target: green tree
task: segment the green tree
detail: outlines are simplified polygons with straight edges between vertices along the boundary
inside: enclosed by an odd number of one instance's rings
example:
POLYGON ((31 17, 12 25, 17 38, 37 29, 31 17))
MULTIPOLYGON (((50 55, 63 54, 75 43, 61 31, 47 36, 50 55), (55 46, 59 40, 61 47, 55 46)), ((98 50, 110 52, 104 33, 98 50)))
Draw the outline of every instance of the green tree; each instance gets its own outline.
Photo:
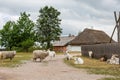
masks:
POLYGON ((39 10, 40 15, 38 17, 36 25, 37 27, 37 38, 38 42, 40 42, 45 48, 46 46, 46 49, 50 48, 52 46, 51 42, 57 40, 59 40, 59 37, 62 32, 62 28, 61 30, 60 25, 61 19, 59 19, 60 12, 56 9, 52 7, 45 6, 45 7, 39 10))
POLYGON ((28 48, 32 46, 33 46, 35 38, 34 35, 35 31, 34 28, 34 24, 32 20, 31 21, 29 17, 31 16, 28 14, 25 13, 27 12, 22 12, 24 13, 21 13, 19 18, 16 23, 11 21, 8 21, 0 32, 0 39, 1 45, 11 50, 13 46, 14 47, 21 48, 25 50, 26 51, 28 51, 28 48))
POLYGON ((17 47, 21 47, 27 51, 28 51, 28 48, 32 46, 34 43, 34 37, 35 39, 34 35, 35 31, 34 30, 34 22, 31 20, 30 20, 29 16, 30 18, 30 14, 26 14, 26 12, 22 12, 24 13, 21 13, 19 19, 16 24, 18 26, 16 28, 18 29, 16 31, 18 32, 18 36, 17 41, 19 41, 17 45, 17 47))
POLYGON ((14 40, 14 36, 15 36, 13 32, 14 32, 13 29, 15 26, 15 22, 11 21, 7 21, 9 22, 5 22, 7 23, 4 25, 2 30, 0 30, 0 40, 1 44, 0 42, 1 46, 3 46, 7 48, 7 49, 11 50, 12 46, 14 46, 15 45, 14 40))
POLYGON ((28 49, 32 46, 34 45, 34 41, 30 39, 28 39, 26 40, 21 43, 23 50, 26 50, 24 51, 28 52, 28 49))

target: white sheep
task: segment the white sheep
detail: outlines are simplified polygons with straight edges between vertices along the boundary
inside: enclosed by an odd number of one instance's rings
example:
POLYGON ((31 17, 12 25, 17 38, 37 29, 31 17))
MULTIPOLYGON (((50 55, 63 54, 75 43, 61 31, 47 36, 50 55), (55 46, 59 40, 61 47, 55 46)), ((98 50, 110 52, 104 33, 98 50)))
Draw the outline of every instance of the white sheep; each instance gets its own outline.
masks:
POLYGON ((56 55, 55 51, 50 51, 48 48, 47 52, 48 52, 51 59, 56 56, 56 55))
POLYGON ((12 60, 16 54, 16 51, 1 51, 0 54, 0 58, 1 60, 5 59, 9 59, 12 60))
POLYGON ((40 62, 48 56, 50 54, 46 51, 40 50, 34 50, 33 53, 33 61, 36 61, 39 57, 40 61, 40 62))
POLYGON ((74 57, 74 61, 75 59, 74 64, 84 64, 84 60, 82 58, 78 57, 74 57))
POLYGON ((64 57, 68 60, 70 60, 74 57, 67 52, 69 51, 66 51, 64 55, 66 56, 64 57))
POLYGON ((119 60, 118 55, 114 54, 113 54, 110 60, 109 58, 107 61, 107 63, 114 64, 119 64, 119 60))

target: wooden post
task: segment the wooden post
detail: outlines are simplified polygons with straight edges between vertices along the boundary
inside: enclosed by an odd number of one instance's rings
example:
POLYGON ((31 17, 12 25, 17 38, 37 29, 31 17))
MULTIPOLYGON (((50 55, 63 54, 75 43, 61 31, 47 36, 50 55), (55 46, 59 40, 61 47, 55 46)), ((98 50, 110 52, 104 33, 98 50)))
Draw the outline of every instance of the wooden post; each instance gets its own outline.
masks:
POLYGON ((115 26, 110 39, 110 43, 111 43, 113 35, 114 35, 115 30, 117 26, 115 24, 115 26))
POLYGON ((120 13, 119 11, 119 15, 118 24, 118 43, 120 43, 120 19, 119 21, 120 17, 120 13))
POLYGON ((120 43, 120 13, 119 11, 119 15, 118 19, 115 11, 114 13, 115 19, 117 30, 117 35, 118 39, 117 37, 118 41, 117 39, 118 43, 120 43))
POLYGON ((116 28, 117 28, 117 40, 119 44, 120 42, 120 11, 119 14, 118 19, 115 11, 114 12, 115 20, 116 24, 114 28, 113 32, 110 39, 110 44, 112 40, 112 38, 114 33, 116 28))

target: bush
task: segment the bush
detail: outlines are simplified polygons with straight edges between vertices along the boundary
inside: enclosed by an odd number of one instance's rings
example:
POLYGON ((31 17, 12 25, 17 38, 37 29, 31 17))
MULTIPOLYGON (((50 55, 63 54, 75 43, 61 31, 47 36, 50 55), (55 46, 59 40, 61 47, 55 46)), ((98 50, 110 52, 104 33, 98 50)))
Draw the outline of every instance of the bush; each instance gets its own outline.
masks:
POLYGON ((39 50, 43 48, 37 47, 33 47, 33 46, 29 48, 28 51, 29 52, 33 52, 35 50, 39 50))

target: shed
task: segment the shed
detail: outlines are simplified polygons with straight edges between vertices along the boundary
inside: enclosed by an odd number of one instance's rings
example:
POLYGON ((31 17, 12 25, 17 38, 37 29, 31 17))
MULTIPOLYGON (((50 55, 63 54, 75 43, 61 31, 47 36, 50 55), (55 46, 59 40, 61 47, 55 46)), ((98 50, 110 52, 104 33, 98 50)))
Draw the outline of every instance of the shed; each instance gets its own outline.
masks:
POLYGON ((53 42, 53 50, 57 52, 65 52, 67 49, 68 43, 76 37, 73 35, 69 36, 71 35, 67 36, 63 36, 59 38, 61 39, 58 41, 53 42))

